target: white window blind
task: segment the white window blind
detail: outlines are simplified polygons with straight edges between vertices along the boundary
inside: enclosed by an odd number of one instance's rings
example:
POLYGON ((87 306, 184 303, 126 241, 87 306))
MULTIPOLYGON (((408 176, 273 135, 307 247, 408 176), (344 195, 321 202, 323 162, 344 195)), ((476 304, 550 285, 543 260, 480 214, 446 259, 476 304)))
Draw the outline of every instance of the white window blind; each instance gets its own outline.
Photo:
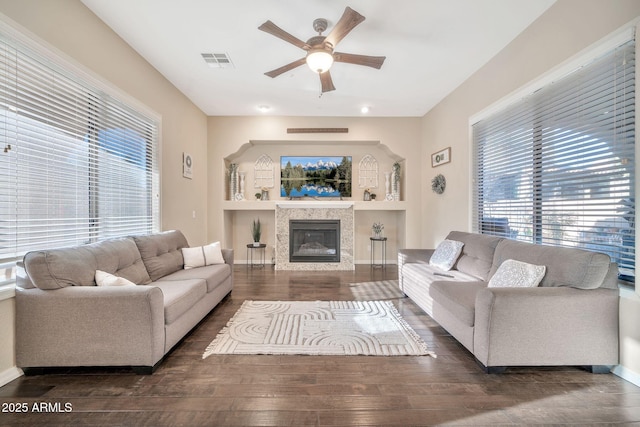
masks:
MULTIPOLYGON (((0 268, 10 269, 11 263, 29 251, 88 243, 107 238, 156 231, 159 227, 158 122, 119 100, 70 71, 64 69, 8 35, 0 34, 0 268)), ((0 282, 10 279, 6 273, 0 282)))
POLYGON ((618 264, 622 277, 633 282, 635 274, 635 42, 631 40, 519 101, 473 125, 472 130, 475 161, 473 203, 473 222, 475 231, 541 244, 576 247, 607 253, 618 264))

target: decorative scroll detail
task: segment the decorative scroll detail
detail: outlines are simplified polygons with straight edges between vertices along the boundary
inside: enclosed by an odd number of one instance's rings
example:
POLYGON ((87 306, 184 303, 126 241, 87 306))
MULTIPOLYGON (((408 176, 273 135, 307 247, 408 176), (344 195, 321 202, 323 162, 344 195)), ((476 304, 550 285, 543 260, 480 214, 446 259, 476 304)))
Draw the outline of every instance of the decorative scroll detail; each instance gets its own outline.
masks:
POLYGON ((256 161, 254 167, 254 188, 274 188, 274 167, 272 159, 267 155, 263 153, 256 161))
POLYGON ((376 159, 368 154, 363 157, 359 163, 359 188, 378 188, 378 163, 376 159))

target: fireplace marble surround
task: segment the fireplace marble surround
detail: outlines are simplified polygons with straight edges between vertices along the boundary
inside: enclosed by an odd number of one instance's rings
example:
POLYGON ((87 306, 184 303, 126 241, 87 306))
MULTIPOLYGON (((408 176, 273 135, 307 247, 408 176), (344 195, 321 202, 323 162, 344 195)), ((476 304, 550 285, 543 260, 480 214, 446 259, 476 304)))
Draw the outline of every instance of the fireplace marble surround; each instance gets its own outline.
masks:
POLYGON ((317 202, 284 201, 276 203, 275 211, 276 225, 275 258, 275 270, 312 270, 316 271, 345 270, 354 270, 354 202, 317 202), (289 262, 289 220, 340 220, 340 262, 289 262))

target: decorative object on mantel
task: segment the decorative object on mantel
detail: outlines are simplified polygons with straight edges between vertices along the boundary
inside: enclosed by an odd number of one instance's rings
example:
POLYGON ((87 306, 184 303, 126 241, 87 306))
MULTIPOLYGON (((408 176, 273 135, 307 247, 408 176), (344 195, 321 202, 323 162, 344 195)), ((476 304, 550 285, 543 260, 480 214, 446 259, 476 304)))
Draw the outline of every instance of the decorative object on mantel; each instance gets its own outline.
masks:
MULTIPOLYGON (((188 179, 192 179, 192 159, 191 155, 185 152, 183 152, 183 177, 188 179)), ((9 148, 10 150, 10 145, 9 148)))
POLYGON ((253 220, 251 228, 251 231, 253 239, 253 246, 257 247, 260 246, 261 230, 261 225, 259 217, 258 219, 253 220))
POLYGON ((231 163, 229 166, 229 200, 235 200, 236 196, 238 192, 238 165, 235 163, 231 163))
POLYGON ((262 187, 261 190, 261 195, 260 199, 263 201, 268 201, 269 199, 269 189, 266 187, 262 187))
POLYGON ((433 191, 438 194, 443 194, 445 190, 446 186, 446 181, 445 177, 441 174, 438 174, 433 178, 431 182, 433 191))
POLYGON ((375 200, 377 196, 375 193, 371 193, 370 196, 371 201, 375 201, 375 200))
POLYGON ((262 196, 261 192, 256 192, 254 195, 256 199, 257 200, 261 200, 261 196, 262 196))
POLYGON ((359 180, 358 178, 360 188, 378 188, 378 163, 376 159, 371 155, 367 154, 360 160, 359 165, 359 180))
POLYGON ((448 147, 444 149, 431 155, 431 157, 432 167, 436 167, 450 162, 451 160, 451 149, 452 148, 448 147))
POLYGON ((370 201, 371 199, 371 194, 369 189, 367 188, 366 188, 363 193, 363 200, 366 201, 370 201))
POLYGON ((384 224, 380 222, 374 222, 372 226, 372 237, 378 239, 383 237, 382 235, 384 228, 384 224))
POLYGON ((238 173, 240 180, 240 189, 238 193, 236 195, 236 199, 237 201, 241 201, 245 199, 245 175, 246 173, 242 171, 238 172, 238 173))
POLYGON ((393 201, 393 195, 391 191, 391 172, 385 172, 385 201, 393 201))
POLYGON ((272 159, 266 154, 262 154, 256 161, 254 165, 254 188, 274 188, 274 167, 272 159))
POLYGON ((395 161, 392 167, 392 195, 394 201, 400 201, 400 189, 401 167, 398 161, 395 161))

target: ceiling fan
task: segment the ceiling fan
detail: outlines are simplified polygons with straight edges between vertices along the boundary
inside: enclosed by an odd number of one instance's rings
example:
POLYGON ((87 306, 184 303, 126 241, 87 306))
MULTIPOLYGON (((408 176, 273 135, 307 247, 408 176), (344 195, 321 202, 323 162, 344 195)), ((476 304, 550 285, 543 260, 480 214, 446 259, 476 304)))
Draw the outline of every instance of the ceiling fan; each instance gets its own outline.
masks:
POLYGON ((262 24, 258 29, 273 35, 306 51, 306 56, 281 67, 265 73, 268 76, 274 78, 284 73, 307 63, 311 69, 319 74, 322 88, 322 93, 335 90, 329 70, 334 62, 340 62, 367 66, 380 69, 387 57, 381 56, 371 56, 334 52, 336 46, 351 30, 364 21, 365 17, 347 6, 343 15, 326 37, 321 34, 327 29, 327 20, 322 18, 314 20, 313 27, 318 34, 305 42, 281 29, 269 20, 262 24))

